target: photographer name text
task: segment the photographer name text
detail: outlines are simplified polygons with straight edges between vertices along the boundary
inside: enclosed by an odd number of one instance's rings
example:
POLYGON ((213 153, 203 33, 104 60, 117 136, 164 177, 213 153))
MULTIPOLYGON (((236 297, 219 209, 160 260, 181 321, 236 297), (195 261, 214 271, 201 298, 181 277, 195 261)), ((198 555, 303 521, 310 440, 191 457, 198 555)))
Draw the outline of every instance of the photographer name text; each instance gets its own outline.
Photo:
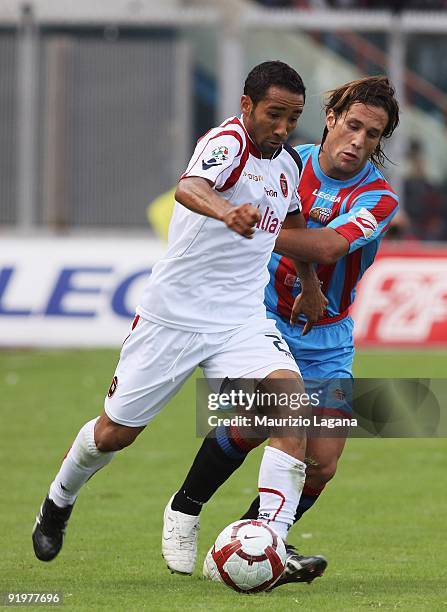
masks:
POLYGON ((208 417, 208 425, 214 428, 219 426, 256 427, 316 427, 332 429, 350 427, 358 427, 357 419, 353 418, 347 418, 327 417, 316 415, 309 417, 296 416, 296 417, 289 416, 285 417, 270 417, 263 415, 237 415, 230 417, 223 417, 216 415, 212 415, 208 417))

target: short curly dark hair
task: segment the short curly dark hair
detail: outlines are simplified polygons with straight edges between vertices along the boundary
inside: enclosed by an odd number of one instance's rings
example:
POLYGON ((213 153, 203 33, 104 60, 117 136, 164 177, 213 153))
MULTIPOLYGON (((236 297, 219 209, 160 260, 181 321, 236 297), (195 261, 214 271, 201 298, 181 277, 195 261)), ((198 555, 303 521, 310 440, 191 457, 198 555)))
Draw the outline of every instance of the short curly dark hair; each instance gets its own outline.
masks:
POLYGON ((273 60, 264 62, 256 66, 251 70, 246 79, 243 93, 251 98, 254 105, 265 98, 268 89, 272 86, 280 87, 294 93, 302 94, 305 99, 305 87, 301 77, 294 69, 287 64, 278 60, 273 60))
MULTIPOLYGON (((395 91, 391 83, 387 77, 383 75, 367 77, 349 82, 336 89, 327 92, 327 99, 325 105, 326 114, 331 109, 335 114, 336 118, 348 111, 353 104, 359 103, 382 108, 387 112, 388 120, 381 138, 376 148, 371 156, 371 161, 378 166, 383 166, 387 158, 383 150, 382 143, 382 138, 389 138, 397 127, 399 122, 399 106, 395 95, 395 91)), ((322 146, 326 138, 328 131, 326 126, 323 135, 322 146)))

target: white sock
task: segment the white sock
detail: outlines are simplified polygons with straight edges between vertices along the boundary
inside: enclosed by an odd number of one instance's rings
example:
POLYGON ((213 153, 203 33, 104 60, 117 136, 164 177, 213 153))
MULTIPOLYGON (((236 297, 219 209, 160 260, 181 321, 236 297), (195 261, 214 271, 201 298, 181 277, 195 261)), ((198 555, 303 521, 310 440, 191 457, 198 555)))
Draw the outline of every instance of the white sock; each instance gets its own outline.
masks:
POLYGON ((49 497, 58 507, 65 507, 73 504, 83 484, 98 470, 110 462, 116 452, 102 452, 97 449, 94 438, 94 429, 97 417, 84 425, 79 432, 71 448, 64 459, 60 469, 50 487, 49 497))
POLYGON ((305 463, 278 449, 266 445, 260 468, 258 482, 260 497, 259 519, 268 522, 284 541, 287 537, 287 533, 294 521, 295 514, 301 495, 304 484, 306 467, 305 463))

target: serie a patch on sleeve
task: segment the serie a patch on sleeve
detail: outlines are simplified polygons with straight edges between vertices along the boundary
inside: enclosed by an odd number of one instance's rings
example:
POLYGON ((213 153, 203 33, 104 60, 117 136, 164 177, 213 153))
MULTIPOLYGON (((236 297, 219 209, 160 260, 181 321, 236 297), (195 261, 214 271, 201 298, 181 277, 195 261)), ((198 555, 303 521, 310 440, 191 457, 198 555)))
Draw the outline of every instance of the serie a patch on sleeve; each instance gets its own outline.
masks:
POLYGON ((224 161, 228 159, 229 152, 228 147, 224 146, 219 146, 214 149, 211 153, 211 157, 207 160, 202 160, 202 167, 204 171, 212 167, 222 165, 224 161))

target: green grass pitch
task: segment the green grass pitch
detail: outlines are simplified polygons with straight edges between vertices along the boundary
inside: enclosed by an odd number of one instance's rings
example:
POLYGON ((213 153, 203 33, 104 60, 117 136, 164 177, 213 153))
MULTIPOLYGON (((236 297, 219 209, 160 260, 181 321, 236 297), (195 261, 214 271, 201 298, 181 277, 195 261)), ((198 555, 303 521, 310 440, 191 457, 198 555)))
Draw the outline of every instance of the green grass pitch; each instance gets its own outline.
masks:
MULTIPOLYGON (((447 610, 447 523, 446 516, 447 448, 446 439, 380 440, 349 440, 334 481, 329 485, 315 508, 292 530, 290 539, 304 552, 324 553, 330 562, 326 575, 311 585, 288 585, 268 594, 241 596, 218 584, 203 582, 200 578, 201 562, 207 549, 221 529, 240 515, 255 494, 260 454, 259 449, 250 456, 241 470, 223 487, 202 513, 199 564, 193 577, 170 575, 161 557, 160 545, 163 508, 172 493, 180 483, 200 442, 195 436, 194 385, 191 380, 141 437, 85 486, 74 510, 61 555, 47 565, 34 559, 30 537, 35 514, 61 459, 81 425, 100 412, 118 354, 113 351, 39 352, 0 352, 0 432, 0 592, 65 592, 63 609, 90 610, 180 610, 197 611, 250 610, 305 611, 392 610, 447 610)), ((356 356, 357 376, 407 376, 446 377, 447 353, 380 353, 368 352, 356 356)))

